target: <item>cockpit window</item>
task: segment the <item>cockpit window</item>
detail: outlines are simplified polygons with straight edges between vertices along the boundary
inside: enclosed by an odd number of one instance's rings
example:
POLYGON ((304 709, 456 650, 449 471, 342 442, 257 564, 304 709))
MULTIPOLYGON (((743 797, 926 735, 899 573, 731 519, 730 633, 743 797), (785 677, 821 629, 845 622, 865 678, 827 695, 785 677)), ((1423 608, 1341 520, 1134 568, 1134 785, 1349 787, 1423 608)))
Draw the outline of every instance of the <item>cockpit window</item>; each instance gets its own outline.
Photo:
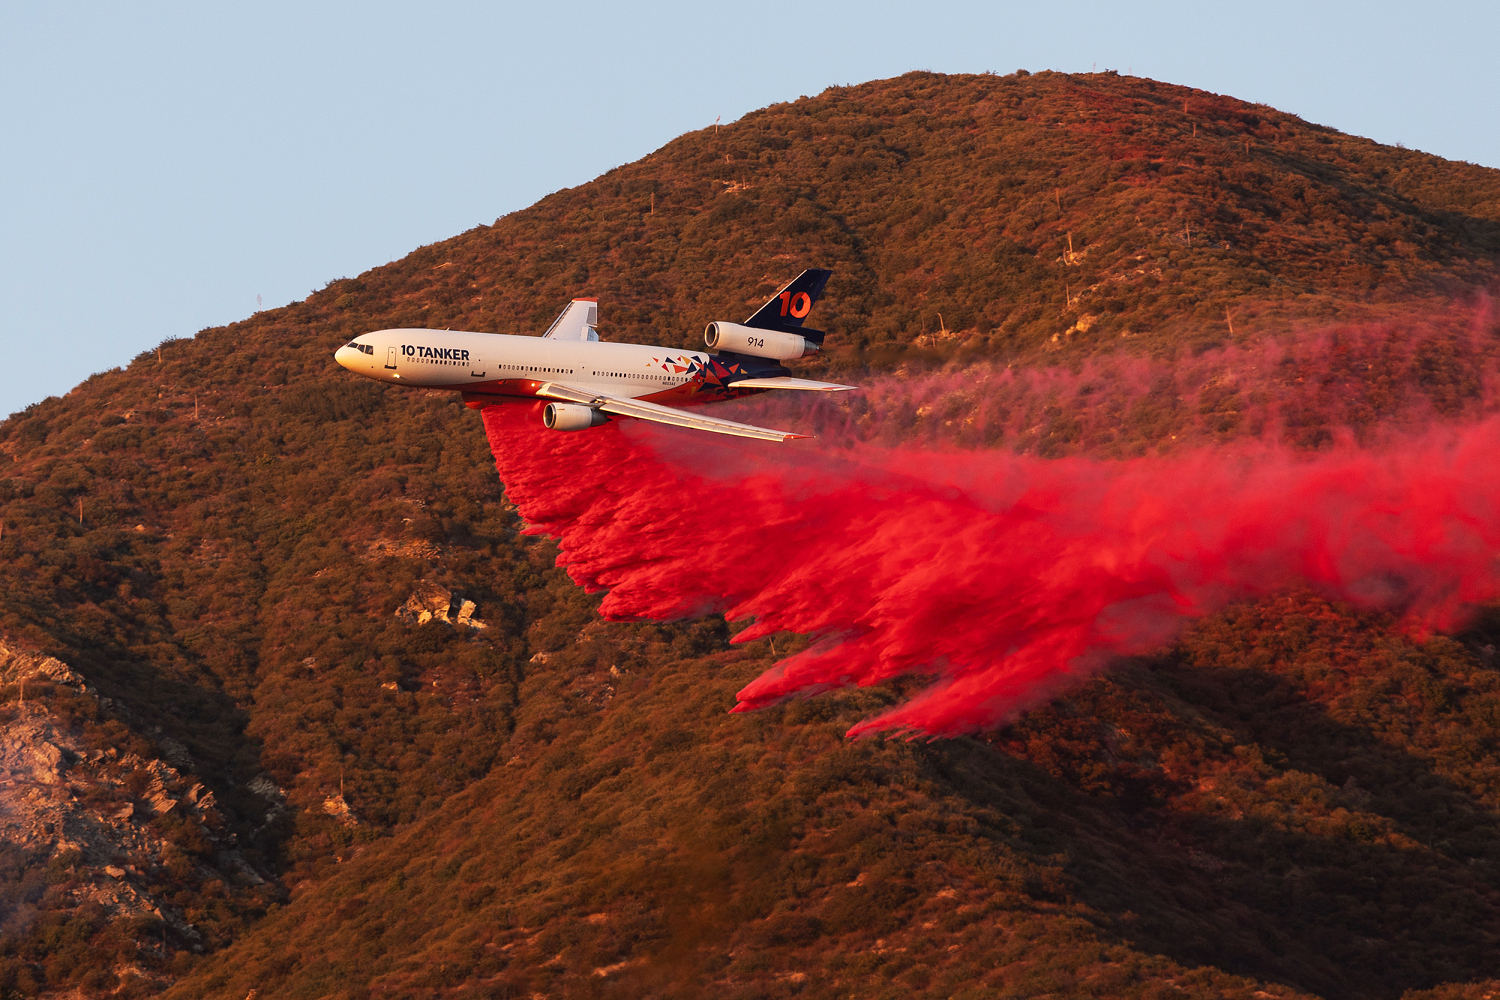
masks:
POLYGON ((372 346, 360 343, 356 340, 348 343, 346 346, 357 350, 367 355, 373 356, 374 350, 372 346))

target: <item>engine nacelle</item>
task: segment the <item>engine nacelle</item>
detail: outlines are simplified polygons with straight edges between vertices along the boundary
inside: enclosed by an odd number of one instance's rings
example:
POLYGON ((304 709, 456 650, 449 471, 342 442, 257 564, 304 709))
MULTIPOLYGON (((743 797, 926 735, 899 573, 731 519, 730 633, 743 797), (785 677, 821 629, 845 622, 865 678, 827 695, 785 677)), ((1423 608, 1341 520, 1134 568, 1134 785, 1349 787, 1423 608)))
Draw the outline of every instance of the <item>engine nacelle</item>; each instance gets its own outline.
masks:
POLYGON ((712 349, 778 360, 791 360, 815 354, 819 349, 819 344, 799 334, 744 326, 739 324, 719 321, 708 324, 705 333, 705 343, 712 349))
POLYGON ((552 402, 546 405, 543 412, 543 423, 548 429, 564 431, 580 430, 601 425, 607 422, 608 418, 597 410, 588 406, 576 404, 552 402))

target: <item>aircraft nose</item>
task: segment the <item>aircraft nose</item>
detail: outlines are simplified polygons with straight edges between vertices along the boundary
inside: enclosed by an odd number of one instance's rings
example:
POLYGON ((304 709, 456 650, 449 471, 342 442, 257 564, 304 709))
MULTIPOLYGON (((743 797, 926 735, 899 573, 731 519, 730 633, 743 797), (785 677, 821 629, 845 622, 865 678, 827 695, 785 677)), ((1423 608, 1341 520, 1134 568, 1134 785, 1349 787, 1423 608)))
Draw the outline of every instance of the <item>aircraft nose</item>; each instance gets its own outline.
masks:
POLYGON ((353 364, 353 360, 359 353, 347 344, 337 349, 334 355, 334 359, 338 364, 346 369, 352 370, 353 364))

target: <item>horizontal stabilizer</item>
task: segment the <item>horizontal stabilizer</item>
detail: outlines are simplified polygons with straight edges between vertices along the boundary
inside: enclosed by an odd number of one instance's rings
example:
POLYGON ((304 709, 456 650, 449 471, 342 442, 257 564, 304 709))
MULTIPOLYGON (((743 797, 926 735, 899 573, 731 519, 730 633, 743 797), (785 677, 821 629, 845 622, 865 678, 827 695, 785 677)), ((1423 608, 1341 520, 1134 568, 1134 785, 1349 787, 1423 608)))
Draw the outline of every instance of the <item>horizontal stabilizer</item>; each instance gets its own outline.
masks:
POLYGON ((750 378, 732 382, 730 387, 734 389, 780 389, 829 392, 854 390, 859 387, 784 376, 750 378))

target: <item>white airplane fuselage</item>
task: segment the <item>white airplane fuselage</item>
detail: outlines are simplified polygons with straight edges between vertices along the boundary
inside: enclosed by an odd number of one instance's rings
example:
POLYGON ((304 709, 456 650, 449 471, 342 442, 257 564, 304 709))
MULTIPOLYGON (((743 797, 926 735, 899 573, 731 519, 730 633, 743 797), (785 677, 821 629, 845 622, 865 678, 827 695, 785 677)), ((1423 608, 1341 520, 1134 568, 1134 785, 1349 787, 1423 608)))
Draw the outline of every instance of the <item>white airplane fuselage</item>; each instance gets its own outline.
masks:
POLYGON ((540 337, 414 328, 385 329, 359 335, 335 351, 335 361, 351 372, 391 384, 459 392, 467 405, 478 409, 516 398, 548 399, 542 413, 543 425, 554 430, 579 431, 622 417, 741 437, 783 442, 806 435, 731 421, 686 408, 776 389, 842 393, 853 386, 792 377, 781 361, 810 356, 820 349, 825 334, 802 326, 832 272, 810 267, 790 281, 741 325, 718 321, 708 324, 703 338, 714 353, 640 344, 600 342, 597 332, 598 303, 592 298, 575 298, 540 337))
POLYGON ((726 380, 747 374, 738 362, 726 362, 708 353, 656 346, 596 341, 568 341, 516 335, 421 329, 386 329, 362 335, 355 342, 337 349, 334 360, 351 372, 392 384, 461 392, 477 406, 487 397, 536 397, 543 384, 558 382, 621 397, 684 405, 712 402, 753 394, 762 390, 730 388, 726 380))

